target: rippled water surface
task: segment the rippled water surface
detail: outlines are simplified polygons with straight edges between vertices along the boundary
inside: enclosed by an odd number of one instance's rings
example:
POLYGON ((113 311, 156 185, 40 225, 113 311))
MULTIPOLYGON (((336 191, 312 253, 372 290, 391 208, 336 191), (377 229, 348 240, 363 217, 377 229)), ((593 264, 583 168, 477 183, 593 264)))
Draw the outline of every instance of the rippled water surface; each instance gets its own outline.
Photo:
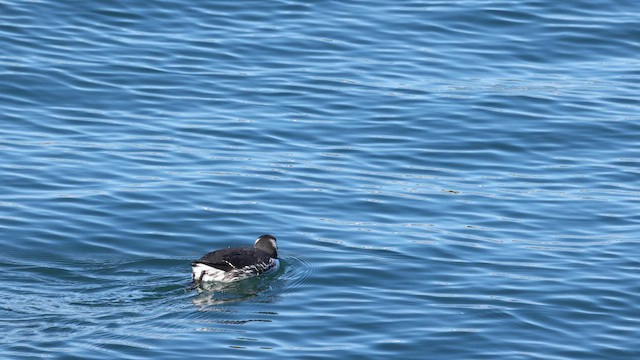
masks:
POLYGON ((302 359, 637 359, 640 355, 640 48, 639 5, 636 1, 256 1, 0 1, 0 335, 1 359, 190 359, 279 358, 302 359), (188 292, 191 260, 219 247, 250 244, 263 232, 277 235, 283 265, 276 273, 229 285, 213 284, 188 292))

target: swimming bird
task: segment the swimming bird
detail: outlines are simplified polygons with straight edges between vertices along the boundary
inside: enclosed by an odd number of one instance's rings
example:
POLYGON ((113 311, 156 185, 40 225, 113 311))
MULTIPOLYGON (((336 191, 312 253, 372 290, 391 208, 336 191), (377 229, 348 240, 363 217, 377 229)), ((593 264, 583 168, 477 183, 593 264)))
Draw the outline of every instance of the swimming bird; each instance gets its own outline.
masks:
POLYGON ((278 267, 279 263, 277 252, 276 238, 268 234, 258 236, 252 248, 248 246, 240 247, 232 247, 216 250, 208 253, 199 259, 191 262, 192 272, 192 288, 196 287, 202 282, 214 281, 223 282, 234 282, 264 273, 278 267))

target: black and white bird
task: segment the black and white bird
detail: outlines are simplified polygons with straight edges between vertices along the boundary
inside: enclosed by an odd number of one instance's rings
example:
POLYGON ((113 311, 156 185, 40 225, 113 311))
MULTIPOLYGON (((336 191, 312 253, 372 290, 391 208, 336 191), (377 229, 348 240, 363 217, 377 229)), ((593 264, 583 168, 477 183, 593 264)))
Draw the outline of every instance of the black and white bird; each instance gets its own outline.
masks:
POLYGON ((199 259, 191 262, 192 272, 193 286, 196 287, 202 282, 214 281, 221 282, 234 282, 264 273, 268 271, 276 269, 279 265, 277 250, 276 237, 266 234, 258 237, 253 246, 237 247, 221 249, 214 251, 208 253, 199 259))

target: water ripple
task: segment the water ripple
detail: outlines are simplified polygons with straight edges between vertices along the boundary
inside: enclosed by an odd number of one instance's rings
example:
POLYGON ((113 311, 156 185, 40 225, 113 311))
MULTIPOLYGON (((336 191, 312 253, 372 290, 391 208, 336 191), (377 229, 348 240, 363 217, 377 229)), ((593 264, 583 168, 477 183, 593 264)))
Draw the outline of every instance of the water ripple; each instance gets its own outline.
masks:
POLYGON ((220 357, 361 358, 424 358, 424 349, 437 358, 475 358, 634 359, 637 355, 637 248, 640 149, 637 142, 639 81, 637 9, 630 3, 581 0, 569 4, 540 1, 318 2, 189 2, 170 0, 126 4, 116 1, 69 3, 44 1, 5 1, 0 12, 0 152, 0 326, 3 357, 146 358, 220 357), (190 276, 189 261, 214 248, 245 244, 266 231, 277 235, 284 265, 278 273, 249 282, 197 292, 184 291, 190 276))

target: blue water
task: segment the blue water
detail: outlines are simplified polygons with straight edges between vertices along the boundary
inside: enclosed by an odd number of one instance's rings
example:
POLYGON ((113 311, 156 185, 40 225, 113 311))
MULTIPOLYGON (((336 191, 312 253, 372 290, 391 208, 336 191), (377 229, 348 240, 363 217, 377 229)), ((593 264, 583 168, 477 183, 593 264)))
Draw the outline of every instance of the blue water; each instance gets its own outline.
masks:
POLYGON ((640 51, 639 2, 631 0, 523 1, 181 1, 1 1, 0 5, 0 359, 242 359, 639 359, 640 353, 640 51), (220 246, 249 245, 264 232, 277 236, 283 265, 277 273, 230 285, 214 284, 189 292, 190 261, 220 246))

